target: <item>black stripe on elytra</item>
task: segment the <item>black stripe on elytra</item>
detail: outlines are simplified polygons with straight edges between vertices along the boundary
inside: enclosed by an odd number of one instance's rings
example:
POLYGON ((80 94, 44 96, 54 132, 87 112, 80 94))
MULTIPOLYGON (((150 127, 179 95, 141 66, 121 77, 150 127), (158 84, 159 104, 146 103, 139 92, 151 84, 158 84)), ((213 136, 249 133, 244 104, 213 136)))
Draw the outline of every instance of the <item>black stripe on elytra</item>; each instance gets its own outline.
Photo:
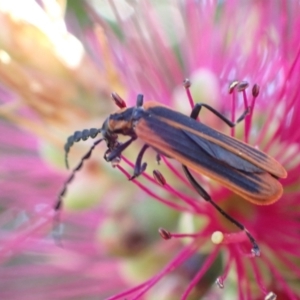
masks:
POLYGON ((210 127, 209 127, 204 124, 193 119, 188 116, 165 107, 159 106, 153 106, 147 110, 150 114, 156 117, 164 118, 169 119, 180 124, 207 135, 211 136, 216 139, 219 140, 225 144, 229 144, 238 149, 243 150, 248 155, 249 155, 256 160, 260 162, 265 162, 269 157, 264 153, 260 151, 256 151, 256 148, 249 147, 245 144, 231 138, 226 135, 219 132, 210 127))
MULTIPOLYGON (((251 173, 240 171, 212 157, 200 147, 195 146, 194 141, 189 138, 182 130, 175 128, 159 119, 153 114, 150 115, 143 118, 154 133, 158 135, 163 141, 169 145, 171 149, 180 155, 184 156, 188 160, 195 164, 200 166, 214 173, 219 177, 225 178, 248 192, 256 194, 260 193, 261 189, 261 180, 257 173, 251 173)), ((148 144, 155 148, 155 145, 148 144)))
POLYGON ((238 170, 246 172, 252 172, 261 173, 265 171, 244 159, 244 158, 224 148, 217 144, 215 144, 204 138, 200 136, 194 134, 187 130, 182 130, 184 134, 194 142, 194 146, 199 147, 203 150, 209 155, 218 160, 238 170))

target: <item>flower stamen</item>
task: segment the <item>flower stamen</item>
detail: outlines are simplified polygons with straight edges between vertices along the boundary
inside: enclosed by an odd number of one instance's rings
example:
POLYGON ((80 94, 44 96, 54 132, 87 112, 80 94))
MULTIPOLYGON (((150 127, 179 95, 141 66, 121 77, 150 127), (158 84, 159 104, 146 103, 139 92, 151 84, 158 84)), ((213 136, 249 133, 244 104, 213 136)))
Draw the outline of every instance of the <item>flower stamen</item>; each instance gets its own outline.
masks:
POLYGON ((162 238, 166 240, 171 239, 172 236, 170 232, 163 228, 159 228, 159 230, 158 230, 160 235, 161 235, 162 238))
MULTIPOLYGON (((222 244, 224 245, 229 244, 235 244, 244 242, 249 239, 249 233, 246 228, 245 230, 235 233, 233 233, 225 234, 220 231, 215 231, 211 236, 211 241, 215 244, 217 245, 222 244)), ((252 256, 260 256, 260 252, 259 248, 255 247, 256 243, 255 243, 252 249, 251 248, 252 256)))
POLYGON ((189 103, 192 109, 194 106, 194 101, 192 96, 191 93, 190 89, 191 85, 191 81, 187 78, 183 81, 183 85, 185 89, 189 102, 189 103))
POLYGON ((277 299, 277 295, 271 291, 272 292, 270 292, 265 296, 264 300, 276 300, 277 299))
POLYGON ((223 289, 224 287, 224 282, 222 277, 218 277, 216 280, 216 283, 220 289, 223 289))
POLYGON ((162 174, 162 173, 157 170, 153 170, 153 178, 154 178, 156 182, 162 186, 164 186, 166 184, 166 180, 162 174))
MULTIPOLYGON (((145 172, 144 171, 141 175, 151 182, 151 183, 155 183, 159 184, 167 191, 174 196, 178 197, 179 199, 183 201, 189 206, 193 208, 193 210, 192 210, 188 207, 187 207, 183 210, 188 211, 200 213, 207 213, 204 208, 200 206, 199 202, 197 202, 193 199, 182 193, 178 191, 168 184, 167 183, 165 179, 165 185, 162 185, 158 182, 155 180, 159 178, 158 177, 153 179, 152 177, 145 172)), ((124 156, 121 156, 122 160, 123 161, 131 167, 134 167, 134 164, 124 156)), ((171 170, 176 170, 163 156, 164 162, 171 170)), ((139 186, 143 186, 136 180, 132 181, 139 186)), ((155 170, 153 171, 156 171, 156 175, 158 176, 159 171, 155 170)), ((163 198, 158 197, 160 198, 155 198, 159 201, 163 198)), ((145 191, 150 189, 145 187, 145 191)), ((170 203, 172 203, 170 201, 166 200, 170 203)), ((125 170, 123 169, 120 170, 124 173, 122 170, 125 170)), ((127 172, 125 175, 128 174, 127 172)), ((161 176, 163 177, 162 173, 161 176)), ((159 179, 163 180, 162 178, 159 179)), ((151 194, 155 195, 154 193, 151 194)), ((175 209, 177 208, 172 207, 175 209)), ((178 208, 179 210, 179 205, 178 208)))
POLYGON ((244 242, 248 240, 248 238, 245 232, 246 231, 242 231, 234 233, 225 233, 225 234, 220 231, 215 231, 211 236, 211 240, 214 244, 218 245, 219 244, 233 244, 240 243, 244 242))
POLYGON ((123 108, 127 107, 126 102, 115 92, 114 91, 111 95, 111 96, 115 103, 119 108, 123 108))
MULTIPOLYGON (((231 101, 231 122, 235 123, 235 119, 236 101, 236 88, 238 85, 238 81, 235 81, 235 82, 231 84, 229 88, 229 92, 232 96, 231 101)), ((230 132, 230 134, 231 136, 235 136, 235 127, 231 127, 230 132)))
POLYGON ((227 277, 228 274, 230 269, 231 269, 232 265, 232 261, 233 261, 232 257, 229 252, 229 260, 227 262, 222 276, 219 276, 216 280, 216 284, 217 284, 219 288, 223 289, 224 287, 224 282, 227 277))
POLYGON ((239 81, 233 81, 229 86, 228 93, 231 94, 232 94, 237 85, 238 85, 239 81))
POLYGON ((197 238, 203 233, 194 233, 190 234, 186 233, 172 233, 169 231, 163 228, 159 228, 159 233, 163 239, 168 240, 172 238, 188 238, 186 237, 193 238, 197 238))

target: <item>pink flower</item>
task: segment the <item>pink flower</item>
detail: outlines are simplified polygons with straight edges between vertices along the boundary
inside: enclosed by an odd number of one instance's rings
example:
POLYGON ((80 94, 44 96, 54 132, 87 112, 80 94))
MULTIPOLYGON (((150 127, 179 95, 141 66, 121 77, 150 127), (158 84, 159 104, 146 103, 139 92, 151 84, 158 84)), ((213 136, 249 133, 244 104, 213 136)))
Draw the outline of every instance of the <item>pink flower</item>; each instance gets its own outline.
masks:
MULTIPOLYGON (((135 94, 142 92, 146 99, 154 99, 189 115, 194 102, 206 102, 235 121, 244 108, 246 98, 252 110, 245 122, 231 130, 205 110, 200 116, 201 121, 241 139, 268 153, 281 162, 288 172, 288 178, 281 181, 286 191, 279 202, 269 206, 254 206, 206 178, 201 178, 205 188, 209 190, 212 197, 225 211, 244 224, 255 237, 261 249, 261 258, 249 256, 250 243, 243 233, 232 233, 237 230, 208 204, 203 202, 193 191, 182 174, 169 159, 163 161, 170 169, 164 173, 167 184, 160 188, 151 186, 154 181, 148 173, 135 182, 146 194, 180 212, 175 234, 161 229, 163 238, 172 238, 183 241, 181 252, 174 251, 174 257, 161 271, 140 285, 109 299, 121 299, 126 296, 138 299, 154 288, 153 298, 164 298, 176 294, 181 299, 197 297, 206 294, 209 285, 203 276, 213 267, 218 284, 224 288, 220 293, 215 286, 208 294, 212 300, 215 294, 224 295, 233 291, 237 294, 232 298, 247 299, 261 298, 274 299, 276 294, 285 295, 285 299, 297 299, 298 290, 293 281, 300 276, 300 267, 297 261, 299 244, 297 234, 300 225, 296 207, 299 196, 298 180, 299 158, 299 133, 297 116, 298 98, 299 38, 295 30, 300 25, 296 14, 299 4, 293 2, 267 3, 263 1, 249 2, 213 2, 207 3, 196 1, 154 3, 147 1, 122 7, 112 0, 108 5, 114 13, 115 19, 118 35, 114 35, 106 22, 105 24, 115 56, 125 84, 129 89, 128 105, 134 105, 135 94), (228 94, 228 86, 236 80, 259 85, 261 90, 256 100, 256 91, 244 90, 239 95, 236 91, 228 94), (188 98, 179 83, 187 76, 191 78, 193 101, 188 102, 188 98), (225 233, 225 238, 219 246, 210 243, 210 237, 217 229, 225 233), (182 266, 198 257, 197 269, 185 276, 182 266), (168 284, 170 279, 177 271, 187 282, 181 286, 182 278, 175 280, 174 290, 168 284), (212 266, 221 257, 221 263, 212 266), (145 178, 149 182, 142 183, 145 178)), ((109 17, 99 7, 93 6, 102 21, 109 17)), ((129 178, 129 173, 120 166, 121 171, 129 178)), ((218 232, 211 237, 218 240, 218 232)), ((132 165, 128 160, 124 159, 125 163, 132 165)))

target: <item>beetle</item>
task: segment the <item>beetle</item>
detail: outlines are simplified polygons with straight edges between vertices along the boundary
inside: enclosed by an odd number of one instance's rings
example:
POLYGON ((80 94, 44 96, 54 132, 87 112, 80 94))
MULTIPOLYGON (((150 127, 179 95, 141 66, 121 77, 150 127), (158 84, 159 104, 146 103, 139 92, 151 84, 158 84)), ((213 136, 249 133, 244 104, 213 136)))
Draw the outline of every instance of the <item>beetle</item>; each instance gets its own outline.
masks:
POLYGON ((120 109, 107 117, 100 129, 92 128, 88 130, 78 131, 69 137, 65 145, 66 161, 67 165, 67 155, 73 143, 90 138, 95 138, 100 132, 103 137, 95 142, 89 151, 82 159, 65 184, 54 209, 59 210, 61 203, 61 199, 65 194, 67 186, 74 176, 75 172, 81 168, 83 161, 89 158, 94 148, 104 140, 108 146, 104 156, 105 160, 109 162, 118 161, 123 151, 133 142, 139 138, 145 143, 138 154, 135 164, 133 176, 129 179, 137 178, 146 168, 147 164, 142 162, 145 151, 151 146, 157 153, 176 160, 181 163, 185 174, 190 183, 201 196, 215 207, 219 212, 247 234, 253 247, 252 251, 257 257, 260 253, 259 248, 254 238, 244 226, 229 215, 217 205, 191 174, 190 170, 206 175, 226 187, 246 200, 258 205, 267 205, 276 201, 281 197, 283 190, 278 179, 287 177, 287 173, 283 166, 273 158, 265 153, 235 138, 222 133, 196 120, 203 106, 225 122, 228 126, 233 127, 244 119, 249 112, 247 108, 236 122, 232 122, 209 105, 202 103, 196 103, 189 117, 155 101, 143 102, 143 95, 138 94, 135 107, 126 107, 114 93, 113 97, 120 109), (130 136, 128 140, 122 144, 118 140, 118 135, 130 136))

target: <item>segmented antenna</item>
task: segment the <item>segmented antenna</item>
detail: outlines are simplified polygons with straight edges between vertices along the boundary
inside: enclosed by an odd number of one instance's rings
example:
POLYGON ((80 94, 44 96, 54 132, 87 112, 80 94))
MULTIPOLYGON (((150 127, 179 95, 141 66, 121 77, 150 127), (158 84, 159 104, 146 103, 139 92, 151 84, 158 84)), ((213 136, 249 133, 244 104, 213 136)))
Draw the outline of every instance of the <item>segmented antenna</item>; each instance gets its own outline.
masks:
POLYGON ((64 147, 65 153, 65 164, 67 169, 69 169, 68 158, 68 154, 70 150, 70 149, 74 143, 74 142, 78 142, 81 140, 85 141, 86 140, 89 138, 95 138, 101 131, 101 129, 92 128, 90 129, 86 129, 82 131, 75 131, 74 134, 69 137, 68 138, 66 143, 64 147))
POLYGON ((104 140, 103 138, 102 138, 98 140, 94 142, 94 143, 87 153, 82 157, 79 163, 73 170, 71 174, 67 180, 65 182, 63 188, 60 193, 56 204, 54 207, 55 211, 57 211, 60 209, 62 201, 62 196, 63 198, 67 190, 67 188, 69 184, 73 179, 77 171, 79 171, 83 165, 84 161, 90 158, 91 155, 94 149, 100 142, 104 140))

